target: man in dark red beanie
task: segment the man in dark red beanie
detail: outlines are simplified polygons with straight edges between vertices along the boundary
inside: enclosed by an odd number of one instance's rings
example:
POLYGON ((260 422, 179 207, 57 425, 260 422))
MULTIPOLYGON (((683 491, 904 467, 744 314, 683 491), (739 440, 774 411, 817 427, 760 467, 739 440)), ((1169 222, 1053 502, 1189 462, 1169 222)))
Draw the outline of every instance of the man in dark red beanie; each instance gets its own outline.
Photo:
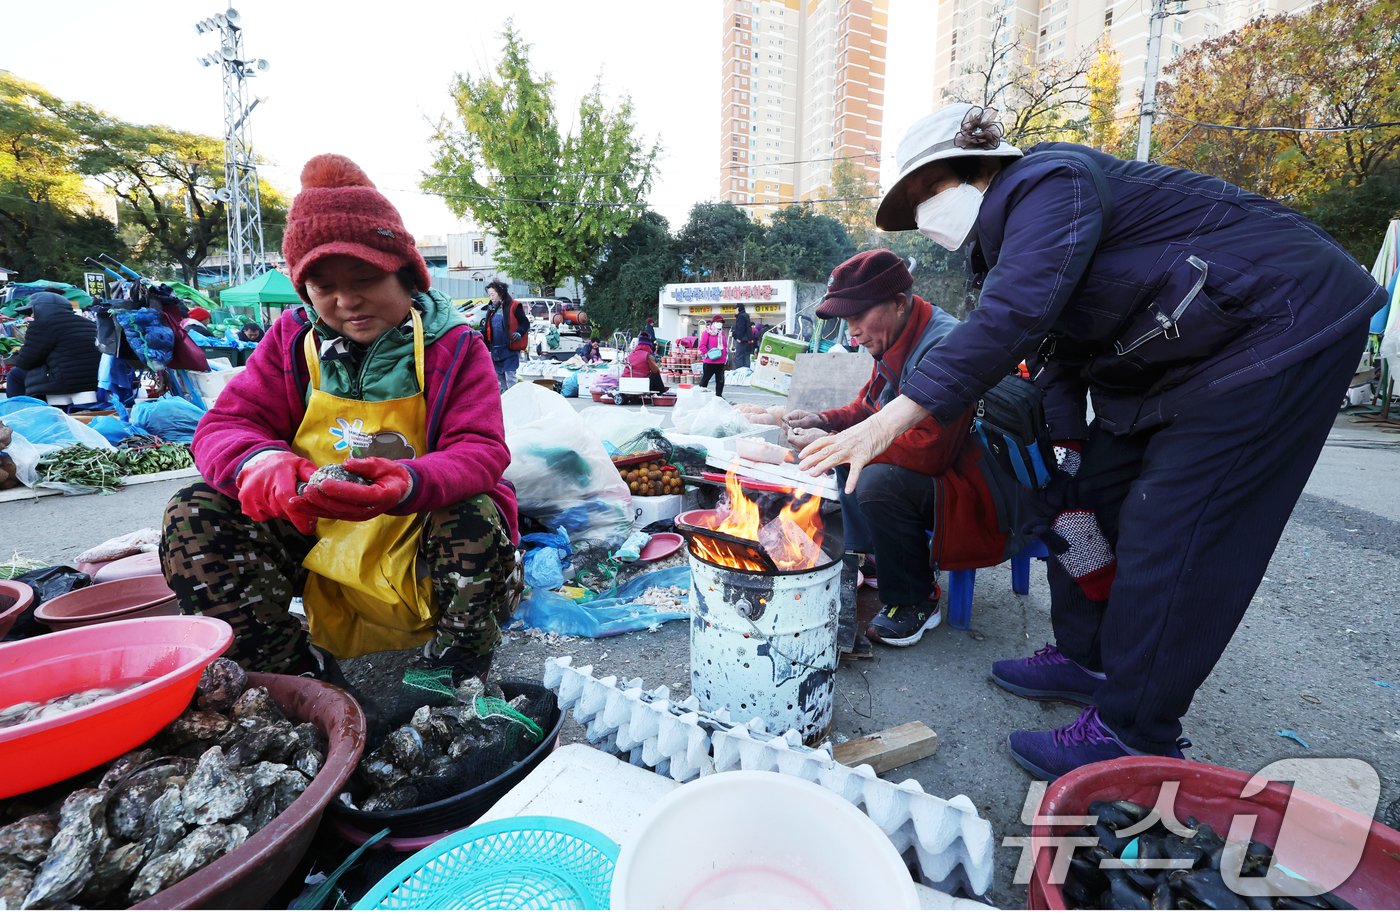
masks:
MULTIPOLYGON (((904 433, 859 476, 854 494, 841 494, 846 550, 874 555, 879 566, 878 587, 883 607, 866 632, 874 640, 896 646, 912 646, 940 622, 938 568, 974 568, 999 564, 1007 557, 1009 520, 1001 519, 981 467, 981 450, 967 434, 971 419, 970 415, 943 428, 930 418, 904 433)), ((818 413, 794 409, 784 417, 789 443, 801 448, 830 432, 842 431, 875 413, 899 394, 904 380, 922 356, 959 323, 956 318, 912 293, 913 278, 905 262, 891 251, 880 249, 859 253, 833 270, 817 317, 846 319, 850 340, 868 351, 877 362, 870 378, 851 405, 818 413)))

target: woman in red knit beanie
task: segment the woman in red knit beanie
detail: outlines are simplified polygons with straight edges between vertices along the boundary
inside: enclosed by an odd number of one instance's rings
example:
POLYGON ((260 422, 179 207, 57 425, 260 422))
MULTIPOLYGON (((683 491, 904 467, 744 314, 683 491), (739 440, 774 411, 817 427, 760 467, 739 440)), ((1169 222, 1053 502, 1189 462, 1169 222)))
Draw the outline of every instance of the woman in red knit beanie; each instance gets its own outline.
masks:
POLYGON ((418 665, 449 670, 454 680, 485 675, 505 622, 519 601, 516 501, 503 475, 510 458, 504 439, 500 401, 490 353, 448 298, 430 288, 428 269, 395 208, 352 161, 326 154, 308 161, 287 221, 283 250, 293 284, 306 304, 283 314, 204 418, 194 436, 193 454, 205 481, 178 492, 166 509, 163 569, 185 612, 221 617, 236 630, 230 657, 255 670, 340 677, 335 658, 422 645, 418 665), (310 636, 287 609, 297 596, 303 597, 310 636))

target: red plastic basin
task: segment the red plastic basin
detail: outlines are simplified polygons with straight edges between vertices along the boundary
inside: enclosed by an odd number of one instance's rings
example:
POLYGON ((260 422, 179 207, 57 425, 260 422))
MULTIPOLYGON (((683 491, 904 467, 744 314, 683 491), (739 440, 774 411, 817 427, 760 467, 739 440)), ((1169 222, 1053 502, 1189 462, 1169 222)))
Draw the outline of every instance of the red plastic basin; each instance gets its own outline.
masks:
POLYGON ((157 552, 144 552, 121 558, 102 564, 92 575, 93 583, 102 583, 122 579, 143 576, 163 575, 160 559, 157 552))
POLYGON ((0 580, 0 639, 6 636, 20 616, 34 601, 35 593, 28 584, 12 580, 0 580))
POLYGON ((134 906, 133 909, 177 910, 214 909, 238 911, 264 908, 300 863, 314 837, 327 806, 357 766, 365 745, 365 719, 357 702, 343 690, 309 678, 249 672, 249 686, 264 686, 291 721, 314 723, 328 740, 326 762, 305 791, 280 815, 236 849, 178 883, 134 906))
POLYGON ((52 630, 58 631, 100 623, 180 614, 179 603, 162 574, 117 579, 73 590, 41 604, 35 611, 35 618, 52 630))
POLYGON ((13 796, 58 782, 115 758, 147 741, 185 709, 207 664, 225 651, 233 640, 230 625, 217 618, 182 616, 122 621, 94 625, 0 645, 0 710, 22 702, 47 700, 90 689, 146 681, 138 687, 43 720, 0 728, 0 798, 13 796))
MULTIPOLYGON (((1271 782, 1249 798, 1239 798, 1252 774, 1208 764, 1160 757, 1119 758, 1079 768, 1051 784, 1042 800, 1039 816, 1084 816, 1093 800, 1128 800, 1150 808, 1157 803, 1163 782, 1178 782, 1175 813, 1180 822, 1192 815, 1226 837, 1235 816, 1255 816, 1252 838, 1274 847, 1287 809, 1290 821, 1300 826, 1310 845, 1300 853, 1293 850, 1303 864, 1283 863, 1305 874, 1308 862, 1337 861, 1338 835, 1346 828, 1369 831, 1360 863, 1335 893, 1359 909, 1388 909, 1400 906, 1400 833, 1330 801, 1279 782, 1271 782)), ((1029 909, 1066 909, 1060 885, 1048 881, 1054 854, 1069 855, 1045 844, 1046 839, 1076 830, 1078 824, 1036 825, 1032 829, 1032 848, 1036 857, 1028 894, 1029 909)))

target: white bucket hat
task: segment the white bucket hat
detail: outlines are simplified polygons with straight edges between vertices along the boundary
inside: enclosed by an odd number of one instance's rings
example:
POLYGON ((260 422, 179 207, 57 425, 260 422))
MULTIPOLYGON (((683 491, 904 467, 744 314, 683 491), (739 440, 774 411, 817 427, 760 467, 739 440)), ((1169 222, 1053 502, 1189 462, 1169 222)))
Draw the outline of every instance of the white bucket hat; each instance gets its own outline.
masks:
POLYGON ((1023 151, 1003 141, 1002 125, 996 121, 998 110, 966 103, 952 103, 941 108, 917 122, 906 132, 897 149, 899 176, 880 202, 876 216, 876 225, 886 231, 908 230, 916 228, 914 211, 905 197, 905 183, 912 174, 927 164, 943 159, 972 156, 1019 157, 1023 151))

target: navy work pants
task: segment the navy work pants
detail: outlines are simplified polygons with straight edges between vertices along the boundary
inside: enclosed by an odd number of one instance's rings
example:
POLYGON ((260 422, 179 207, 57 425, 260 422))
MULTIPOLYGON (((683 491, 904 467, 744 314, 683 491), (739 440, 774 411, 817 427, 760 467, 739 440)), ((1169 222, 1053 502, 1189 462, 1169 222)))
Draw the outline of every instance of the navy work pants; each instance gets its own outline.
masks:
POLYGON ((1220 658, 1244 616, 1324 444, 1365 341, 1364 326, 1341 341, 1270 378, 1221 394, 1204 394, 1165 426, 1128 436, 1111 436, 1092 424, 1078 478, 1116 552, 1118 568, 1108 601, 1091 602, 1055 561, 1049 563, 1053 626, 1058 648, 1068 657, 1108 676, 1093 698, 1103 720, 1127 744, 1140 751, 1162 753, 1173 748, 1192 698, 1220 658))
POLYGON ((927 600, 935 593, 937 571, 930 562, 930 532, 935 523, 938 493, 934 480, 930 476, 890 464, 870 464, 860 472, 855 495, 844 493, 845 465, 838 472, 846 551, 875 553, 880 601, 886 605, 910 605, 927 600))

